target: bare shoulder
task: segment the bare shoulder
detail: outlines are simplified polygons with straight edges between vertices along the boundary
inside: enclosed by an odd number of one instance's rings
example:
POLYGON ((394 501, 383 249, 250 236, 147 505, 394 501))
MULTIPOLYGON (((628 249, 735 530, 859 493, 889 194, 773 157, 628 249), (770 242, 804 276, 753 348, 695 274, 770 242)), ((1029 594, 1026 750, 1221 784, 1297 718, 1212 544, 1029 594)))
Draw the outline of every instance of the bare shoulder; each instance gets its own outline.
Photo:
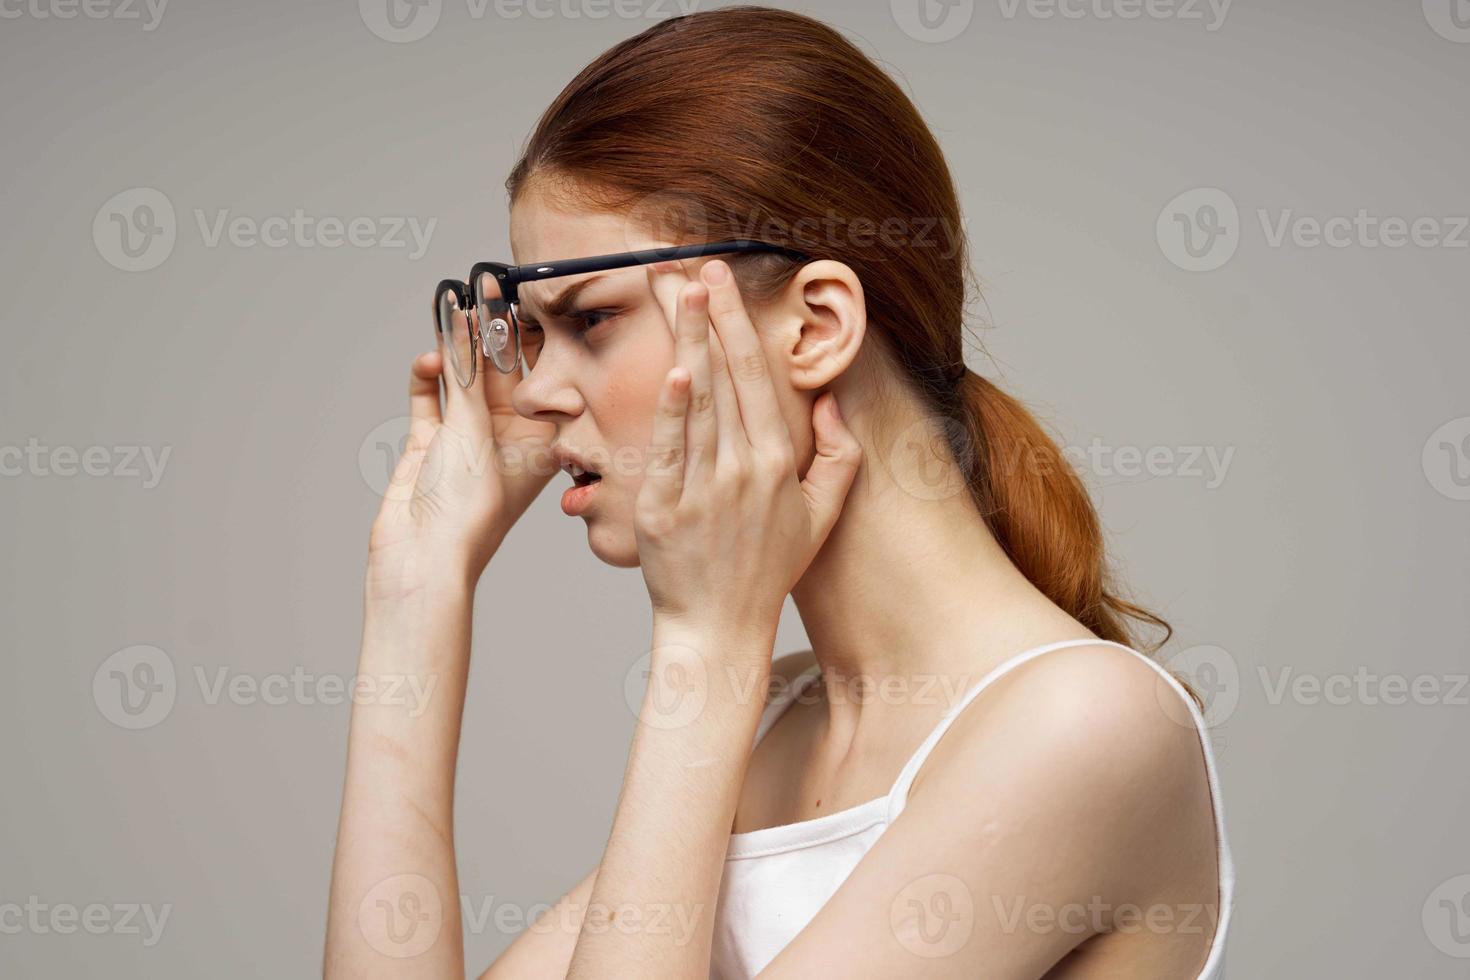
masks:
MULTIPOLYGON (((945 796, 1015 791, 1009 798, 1040 800, 1057 813, 1085 813, 1094 826, 1123 833, 1151 822, 1138 819, 1145 813, 1209 813, 1209 790, 1199 732, 1185 698, 1156 666, 1125 650, 1099 643, 1059 650, 1036 657, 1007 671, 965 706, 923 766, 934 789, 945 796)), ((911 799, 922 792, 916 781, 911 799)), ((1158 834, 1156 822, 1147 831, 1158 834)))

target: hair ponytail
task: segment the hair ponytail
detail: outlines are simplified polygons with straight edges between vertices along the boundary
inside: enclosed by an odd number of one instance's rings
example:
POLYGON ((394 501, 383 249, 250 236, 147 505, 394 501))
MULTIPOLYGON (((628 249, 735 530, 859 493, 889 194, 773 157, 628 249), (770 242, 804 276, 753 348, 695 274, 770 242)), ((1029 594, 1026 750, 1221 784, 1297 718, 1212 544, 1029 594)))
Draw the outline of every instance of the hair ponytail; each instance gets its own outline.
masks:
POLYGON ((1084 484, 1055 441, 1020 402, 980 375, 969 371, 962 379, 956 393, 960 402, 964 445, 951 447, 967 471, 968 487, 991 533, 1019 570, 1046 596, 1101 638, 1133 646, 1137 643, 1129 627, 1129 619, 1163 629, 1164 636, 1146 647, 1157 650, 1173 632, 1162 618, 1118 596, 1110 583, 1100 519, 1084 484))

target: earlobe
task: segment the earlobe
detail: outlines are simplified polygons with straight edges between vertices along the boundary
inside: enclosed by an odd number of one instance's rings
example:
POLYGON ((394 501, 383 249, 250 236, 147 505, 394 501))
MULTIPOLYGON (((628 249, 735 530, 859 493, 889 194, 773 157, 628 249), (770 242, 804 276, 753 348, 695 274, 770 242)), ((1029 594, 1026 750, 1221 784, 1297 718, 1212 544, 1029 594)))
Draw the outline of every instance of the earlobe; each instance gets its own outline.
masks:
POLYGON ((789 354, 789 364, 793 386, 802 389, 820 389, 846 371, 855 359, 865 334, 866 311, 861 282, 850 267, 834 260, 818 260, 804 265, 788 284, 783 305, 792 325, 789 354))

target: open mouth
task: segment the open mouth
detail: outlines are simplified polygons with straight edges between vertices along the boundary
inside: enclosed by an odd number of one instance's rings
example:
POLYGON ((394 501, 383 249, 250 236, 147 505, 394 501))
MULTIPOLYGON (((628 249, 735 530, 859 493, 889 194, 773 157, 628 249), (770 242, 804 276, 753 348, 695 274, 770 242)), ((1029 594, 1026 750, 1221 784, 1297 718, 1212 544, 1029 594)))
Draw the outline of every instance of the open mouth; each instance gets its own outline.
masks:
POLYGON ((573 464, 569 467, 575 486, 585 486, 600 481, 602 475, 594 471, 585 470, 573 464))

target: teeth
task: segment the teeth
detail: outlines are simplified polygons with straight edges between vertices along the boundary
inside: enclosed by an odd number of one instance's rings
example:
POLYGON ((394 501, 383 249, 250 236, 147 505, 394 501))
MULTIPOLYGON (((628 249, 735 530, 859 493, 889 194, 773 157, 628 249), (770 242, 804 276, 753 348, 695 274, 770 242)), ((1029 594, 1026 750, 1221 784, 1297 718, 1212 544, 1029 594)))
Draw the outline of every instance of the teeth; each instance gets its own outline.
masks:
POLYGON ((569 463, 569 471, 574 478, 583 476, 588 471, 586 471, 575 463, 569 463))

